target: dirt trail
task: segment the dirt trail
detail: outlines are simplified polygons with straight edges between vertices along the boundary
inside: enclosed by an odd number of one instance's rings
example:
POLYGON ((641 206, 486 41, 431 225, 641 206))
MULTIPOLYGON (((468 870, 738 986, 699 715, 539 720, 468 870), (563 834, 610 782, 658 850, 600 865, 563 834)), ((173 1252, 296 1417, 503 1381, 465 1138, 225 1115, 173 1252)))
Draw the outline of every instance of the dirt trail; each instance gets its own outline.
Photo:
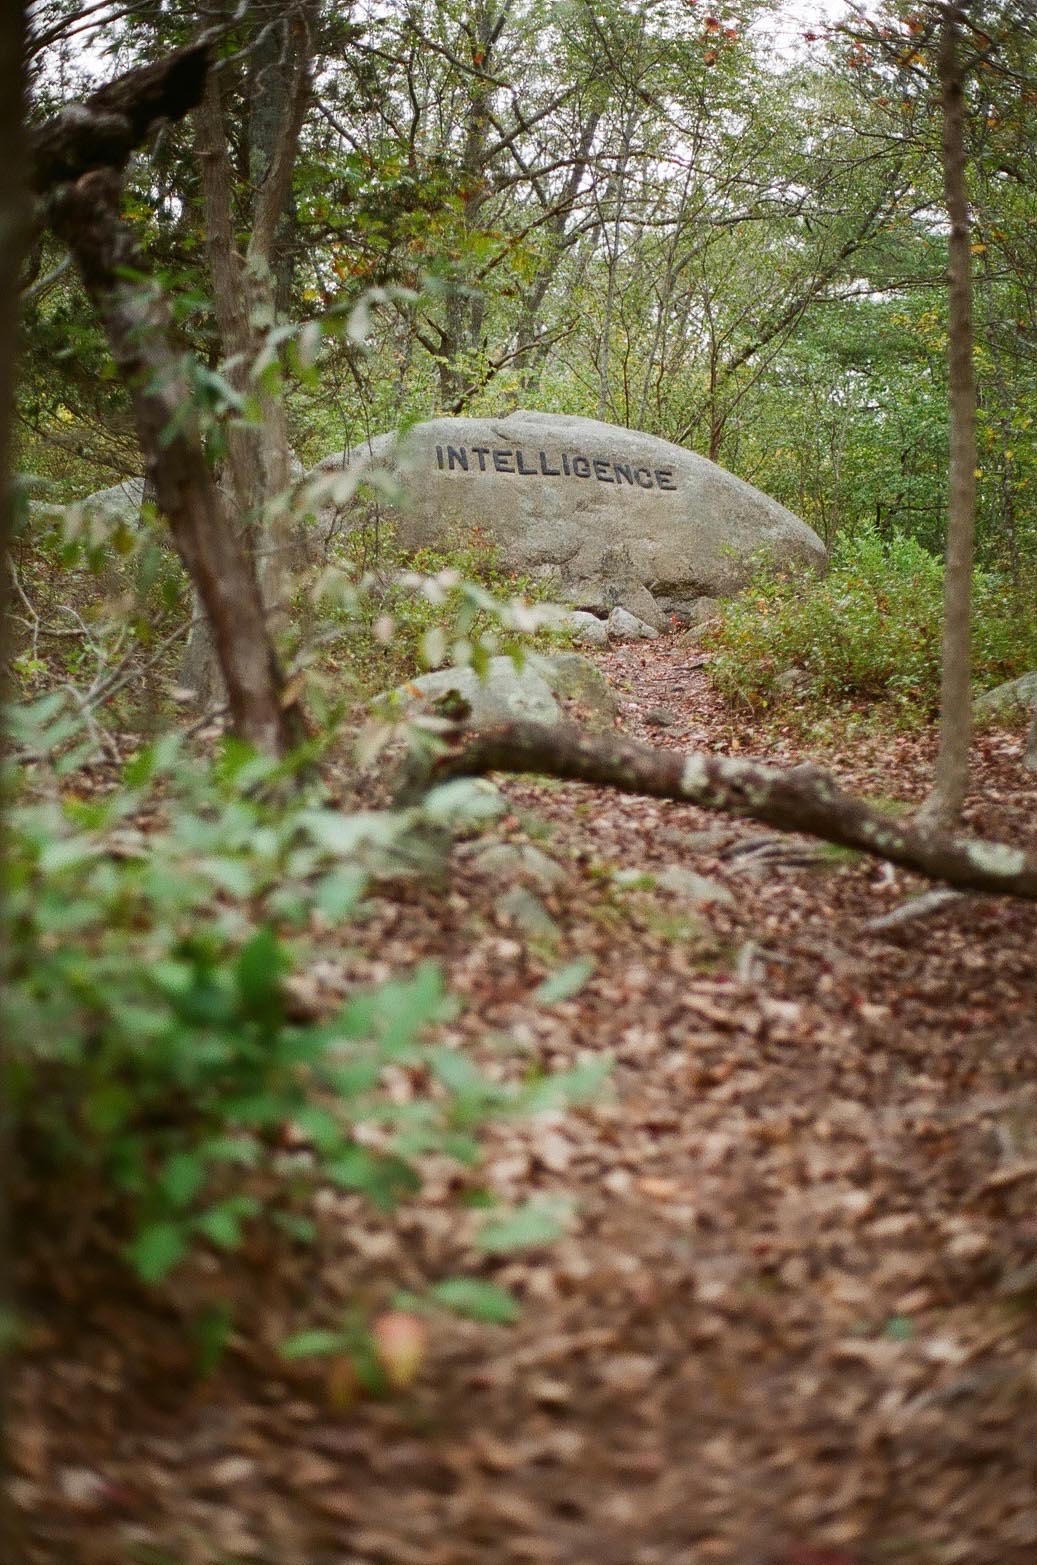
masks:
MULTIPOLYGON (((466 1006, 447 1034, 485 1060, 554 1067, 608 1051, 616 1061, 608 1097, 565 1116, 494 1128, 479 1180, 430 1165, 424 1192, 389 1227, 349 1197, 327 1194, 315 1251, 246 1257, 227 1285, 243 1304, 242 1329, 223 1367, 205 1383, 191 1383, 176 1323, 118 1295, 84 1304, 80 1278, 63 1307, 50 1303, 15 1387, 14 1486, 32 1562, 321 1565, 1034 1565, 1037 1545, 1037 909, 969 896, 886 933, 868 922, 902 904, 921 883, 690 809, 526 780, 505 784, 512 808, 496 835, 547 853, 565 872, 515 919, 474 843, 458 845, 449 886, 387 892, 369 923, 332 939, 311 981, 318 1003, 398 964, 437 955, 466 1006), (288 1376, 269 1345, 296 1324, 335 1321, 350 1299, 369 1304, 462 1268, 498 1278, 525 1299, 523 1322, 508 1330, 442 1321, 419 1389, 395 1403, 337 1410, 315 1365, 288 1376), (492 1265, 468 1248, 453 1196, 467 1180, 508 1199, 536 1191, 575 1199, 568 1236, 551 1249, 492 1265), (539 1011, 529 997, 546 972, 582 955, 596 962, 584 991, 539 1011), (715 882, 701 904, 673 866, 715 882)), ((625 727, 655 743, 760 753, 751 728, 713 697, 694 651, 668 640, 601 659, 626 702, 625 727)), ((1035 780, 1020 767, 1022 735, 982 737, 972 824, 1018 842, 1037 819, 1035 780)), ((842 780, 875 796, 920 797, 927 777, 928 739, 847 744, 835 767, 842 780)), ((802 759, 791 745, 776 743, 769 759, 802 759)))

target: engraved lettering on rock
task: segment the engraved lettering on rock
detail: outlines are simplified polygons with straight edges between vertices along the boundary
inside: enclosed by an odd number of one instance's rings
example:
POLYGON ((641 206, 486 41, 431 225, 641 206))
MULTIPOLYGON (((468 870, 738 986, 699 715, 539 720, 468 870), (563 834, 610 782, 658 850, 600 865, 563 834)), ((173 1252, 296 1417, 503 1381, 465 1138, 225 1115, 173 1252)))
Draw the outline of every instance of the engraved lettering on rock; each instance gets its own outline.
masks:
POLYGON ((543 449, 531 453, 524 448, 494 448, 479 446, 436 445, 436 468, 448 472, 475 472, 475 460, 480 473, 491 471, 515 475, 588 479, 592 477, 603 483, 623 485, 664 492, 676 492, 679 487, 672 467, 649 468, 607 458, 591 458, 582 453, 561 452, 553 461, 543 449))

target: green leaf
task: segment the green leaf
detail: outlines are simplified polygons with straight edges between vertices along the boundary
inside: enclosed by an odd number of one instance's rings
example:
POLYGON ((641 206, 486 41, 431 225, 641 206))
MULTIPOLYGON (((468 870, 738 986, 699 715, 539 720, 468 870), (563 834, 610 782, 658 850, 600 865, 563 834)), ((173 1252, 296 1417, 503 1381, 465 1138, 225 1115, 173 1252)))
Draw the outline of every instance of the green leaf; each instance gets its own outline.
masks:
POLYGON ((302 1331, 287 1338, 280 1344, 279 1352, 282 1357, 288 1360, 296 1360, 310 1357, 331 1355, 341 1353, 347 1345, 347 1339, 342 1332, 314 1328, 302 1331))
POLYGON ((499 1085, 483 1075, 462 1050, 443 1046, 428 1050, 425 1057, 428 1067, 436 1078, 453 1093, 469 1097, 483 1098, 500 1094, 502 1090, 499 1085))
POLYGON ((520 1318, 520 1307, 511 1292, 497 1285, 483 1280, 471 1278, 452 1278, 441 1281, 430 1289, 430 1296, 440 1305, 468 1318, 491 1324, 513 1324, 520 1318))
POLYGON ((247 1013, 258 1020, 269 1021, 279 1019, 281 1014, 280 991, 281 975, 287 963, 276 936, 271 929, 265 928, 260 930, 240 951, 235 966, 235 980, 243 1006, 247 1013))
POLYGON ((194 1220, 194 1228, 221 1249, 236 1249, 242 1241, 241 1218, 255 1215, 259 1204, 248 1197, 233 1197, 200 1214, 194 1220))
POLYGON ((408 1163, 399 1158, 376 1153, 364 1147, 353 1145, 341 1155, 325 1165, 325 1173, 333 1182, 345 1188, 359 1190, 381 1210, 390 1210, 406 1195, 414 1194, 420 1187, 420 1179, 408 1163))
POLYGON ((233 1331, 233 1313, 230 1305, 218 1304, 205 1309, 194 1323, 193 1330, 196 1352, 198 1373, 205 1378, 218 1367, 233 1331))
POLYGON ((419 647, 419 655, 424 666, 431 669, 438 668, 444 661, 447 655, 447 635, 441 626, 435 626, 426 631, 421 640, 419 647))
POLYGON ((126 763, 123 769, 122 779, 125 786, 132 790, 143 788, 157 776, 169 771, 178 757, 181 748, 179 736, 171 733, 144 747, 126 763))
POLYGON ((493 1210, 499 1205, 499 1198, 490 1190, 484 1187, 478 1187, 462 1191, 458 1197, 459 1204, 465 1208, 473 1210, 493 1210))
POLYGON ((444 1014, 444 996, 441 970, 436 963, 423 963, 408 982, 384 985, 375 998, 375 1009, 383 1021, 383 1038, 387 1052, 396 1053, 410 1046, 421 1029, 444 1014))
POLYGON ((227 856, 212 856, 197 860, 197 869, 216 890, 224 891, 233 897, 243 900, 252 895, 256 885, 256 875, 253 863, 246 859, 227 856))
POLYGON ((564 1231, 564 1219, 567 1214, 566 1208, 539 1202, 531 1202, 502 1216, 493 1218, 485 1224, 476 1237, 476 1241, 481 1248, 491 1253, 506 1253, 516 1249, 536 1247, 553 1242, 564 1231))
POLYGON ((132 1092, 120 1083, 110 1082, 101 1085, 88 1095, 83 1106, 83 1116, 90 1129, 101 1135, 110 1135, 124 1126, 132 1116, 135 1104, 132 1092))
POLYGON ((595 964, 592 958, 581 958, 560 969, 543 981, 532 994, 533 1003, 543 1005, 551 1005, 571 998, 581 990, 594 970, 595 964))
POLYGON ((343 1127, 338 1118, 322 1105, 315 1103, 305 1103, 291 1110, 293 1122, 320 1153, 336 1152, 342 1146, 344 1138, 343 1127))
POLYGON ((362 846, 389 846, 399 833, 403 824, 399 812, 364 812, 346 816, 329 810, 308 812, 300 820, 316 843, 332 853, 346 855, 353 854, 362 846))
POLYGON ((530 1114, 547 1112, 578 1102, 591 1100, 599 1094, 611 1070, 611 1060, 608 1056, 578 1066, 569 1071, 559 1072, 545 1076, 524 1087, 515 1104, 520 1111, 530 1114))
POLYGON ((454 827, 498 818, 507 808, 505 800, 498 790, 484 779, 457 778, 436 787, 427 794, 422 804, 422 813, 427 821, 435 825, 454 827))
POLYGON ((910 1317, 902 1316, 893 1316, 887 1322, 884 1329, 884 1335, 892 1340, 901 1342, 911 1340, 915 1334, 914 1323, 910 1317))
POLYGON ((302 1244, 309 1245, 313 1243, 317 1234, 317 1228, 313 1221, 294 1212, 274 1212, 271 1217, 271 1223, 291 1238, 302 1244))
POLYGON ((172 1155, 167 1159, 159 1175, 159 1186, 172 1206, 182 1209, 190 1205, 203 1185, 206 1172, 203 1157, 197 1152, 180 1152, 172 1155))
POLYGON ((338 922, 353 913, 362 898, 367 887, 369 877, 365 871, 358 867, 346 866, 331 872, 319 882, 314 900, 317 908, 332 922, 338 922))
POLYGON ((151 1284, 159 1283, 175 1266, 187 1251, 187 1239, 184 1227, 176 1222, 164 1221, 150 1224, 142 1229, 130 1246, 128 1253, 131 1264, 142 1281, 151 1284))
POLYGON ((78 836, 53 841, 46 845, 40 855, 39 867, 42 874, 51 875, 78 867, 97 858, 102 851, 98 843, 88 838, 78 836))

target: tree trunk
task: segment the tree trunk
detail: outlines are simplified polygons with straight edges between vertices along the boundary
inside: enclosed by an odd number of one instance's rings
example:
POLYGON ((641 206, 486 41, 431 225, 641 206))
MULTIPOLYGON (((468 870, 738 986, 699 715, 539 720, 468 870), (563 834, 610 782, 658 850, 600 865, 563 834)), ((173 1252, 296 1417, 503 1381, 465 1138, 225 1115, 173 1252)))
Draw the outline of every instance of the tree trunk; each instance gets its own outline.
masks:
MULTIPOLYGON (((473 58, 473 77, 458 171, 465 236, 474 233, 487 198, 486 169, 487 141, 495 92, 496 48, 513 2, 508 0, 497 9, 496 0, 481 0, 468 26, 473 58)), ((452 279, 448 287, 441 332, 439 392, 441 406, 446 410, 463 401, 472 366, 464 364, 464 356, 478 349, 484 306, 481 292, 452 279)))
POLYGON ((541 774, 614 788, 624 792, 694 804, 701 808, 756 820, 781 830, 806 833, 963 889, 1005 894, 1037 902, 1037 853, 948 834, 936 827, 897 820, 843 791, 828 774, 810 766, 785 771, 760 763, 703 753, 657 750, 635 741, 585 733, 577 728, 518 721, 487 730, 458 731, 456 747, 407 779, 399 795, 404 803, 421 796, 429 786, 453 777, 500 772, 541 774))
MULTIPOLYGON (((248 121, 251 230, 244 256, 239 252, 234 220, 233 173, 225 111, 218 83, 211 76, 196 117, 196 149, 206 214, 207 250, 215 310, 227 376, 240 393, 257 392, 260 416, 256 423, 233 425, 228 432, 226 483, 231 513, 236 525, 246 530, 256 558, 261 595, 272 630, 283 629, 288 622, 293 574, 306 552, 289 513, 275 504, 289 485, 291 458, 283 400, 275 393, 251 383, 254 365, 287 303, 286 293, 291 275, 289 237, 292 175, 311 88, 313 6, 305 0, 289 12, 279 5, 254 17, 260 31, 250 63, 248 121)), ((185 659, 185 682, 197 681, 202 670, 188 671, 185 659)), ((200 660, 200 649, 191 649, 192 662, 200 660)))
POLYGON ((606 193, 606 200, 614 195, 615 204, 611 236, 603 215, 601 232, 607 261, 607 283, 600 343, 596 364, 598 383, 597 416, 601 421, 607 419, 611 403, 610 386, 611 352, 611 339, 618 280, 626 179, 631 154, 632 140, 638 118, 638 111, 634 108, 625 117, 616 168, 606 193))
POLYGON ((960 35, 964 12, 957 8, 947 12, 941 25, 939 59, 942 111, 942 158, 945 199, 950 225, 948 245, 949 314, 949 414, 950 446, 939 747, 932 791, 921 810, 922 818, 948 827, 958 820, 968 787, 971 734, 971 602, 976 496, 976 392, 973 350, 970 224, 966 179, 966 111, 960 35))
POLYGON ((52 207, 52 223, 76 259, 87 293, 100 314, 114 358, 129 392, 148 473, 186 569, 204 606, 236 731, 264 752, 283 755, 300 736, 301 720, 296 708, 283 705, 284 679, 268 630, 253 565, 240 535, 230 521, 206 459, 190 386, 171 340, 172 322, 168 307, 155 285, 140 282, 144 266, 131 234, 119 217, 121 176, 109 169, 91 172, 63 191, 52 207))
MULTIPOLYGON (((4 597, 8 580, 6 562, 11 538, 15 498, 10 454, 19 318, 18 304, 21 269, 29 238, 27 173, 28 155, 24 125, 25 12, 18 0, 10 0, 0 8, 0 165, 0 684, 5 683, 7 607, 4 597)), ((9 1347, 8 1334, 13 1317, 11 1239, 8 1199, 13 1183, 11 1132, 4 1095, 0 1089, 0 1468, 6 1472, 5 1440, 8 1423, 6 1359, 9 1347)), ((0 1557, 13 1560, 24 1556, 24 1539, 19 1539, 14 1508, 6 1484, 0 1484, 0 1557)), ((0 869, 6 849, 4 811, 5 799, 0 792, 0 869)), ((3 1030, 0 1026, 0 1080, 8 1080, 3 1030)), ((0 759, 5 731, 0 723, 0 759)), ((7 948, 0 931, 0 952, 7 948)))

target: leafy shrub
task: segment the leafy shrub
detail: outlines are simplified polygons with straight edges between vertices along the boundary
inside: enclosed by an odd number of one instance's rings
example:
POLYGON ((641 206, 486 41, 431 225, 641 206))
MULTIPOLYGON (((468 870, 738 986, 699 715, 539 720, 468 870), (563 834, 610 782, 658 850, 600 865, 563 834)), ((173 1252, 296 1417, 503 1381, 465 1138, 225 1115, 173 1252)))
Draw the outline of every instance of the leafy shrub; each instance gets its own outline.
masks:
POLYGON ((331 642, 325 662, 345 674, 355 697, 364 698, 403 682, 420 670, 450 664, 482 663, 496 652, 513 653, 528 640, 534 622, 522 610, 551 600, 550 584, 506 571, 492 540, 477 533, 453 549, 423 549, 405 559, 382 540, 375 572, 363 569, 367 551, 359 541, 353 548, 347 540, 341 557, 318 584, 322 616, 341 616, 343 636, 331 642))
MULTIPOLYGON (((930 719, 938 710, 943 602, 943 565, 916 541, 900 534, 884 540, 872 526, 838 539, 826 578, 791 581, 760 577, 727 608, 711 642, 715 652, 710 672, 717 686, 731 701, 755 708, 767 708, 793 699, 809 708, 860 703, 879 706, 884 719, 912 725, 930 719)), ((987 688, 1037 664, 1037 625, 1027 604, 1013 597, 999 578, 977 570, 974 582, 974 672, 978 686, 987 688)))
MULTIPOLYGON (((381 862, 437 829, 478 821, 498 805, 486 784, 459 781, 434 791, 420 809, 343 814, 327 806, 315 786, 287 793, 285 767, 231 742, 212 765, 191 762, 172 739, 148 749, 125 769, 120 790, 99 797, 77 792, 77 774, 66 777, 61 800, 15 799, 10 812, 6 871, 7 1095, 23 1169, 33 1194, 74 1189, 109 1216, 140 1279, 156 1284, 198 1243, 233 1249, 251 1223, 272 1222, 306 1238, 308 1195, 316 1181, 358 1191, 384 1210, 419 1188, 421 1156, 432 1151, 471 1165, 480 1157, 479 1129, 488 1116, 552 1107, 594 1086, 595 1073, 575 1072, 509 1086, 482 1074, 464 1054, 427 1038, 428 1028, 457 1008, 432 964, 353 994, 335 1014, 318 1022, 293 1020, 285 979, 303 958, 314 914, 337 924, 361 913, 371 854, 381 862), (284 1170, 285 1128, 302 1133, 314 1151, 310 1173, 284 1170), (385 1072, 402 1065, 418 1074, 424 1089, 407 1103, 395 1102, 385 1072)), ((39 753, 65 732, 53 697, 14 715, 15 741, 39 753)))

